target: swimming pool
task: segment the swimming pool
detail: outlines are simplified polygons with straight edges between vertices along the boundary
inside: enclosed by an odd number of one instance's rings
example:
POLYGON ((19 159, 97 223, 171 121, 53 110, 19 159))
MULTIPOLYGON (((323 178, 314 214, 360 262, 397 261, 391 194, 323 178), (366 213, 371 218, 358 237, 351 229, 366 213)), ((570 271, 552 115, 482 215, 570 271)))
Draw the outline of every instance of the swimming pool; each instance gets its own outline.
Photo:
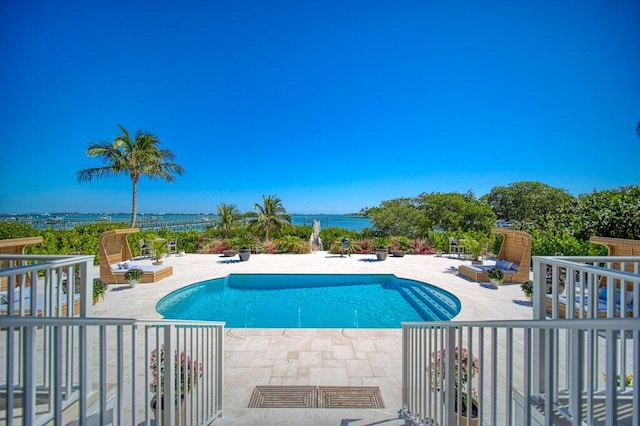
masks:
POLYGON ((392 274, 231 274, 227 276, 191 285, 168 294, 157 303, 156 310, 167 319, 225 321, 227 327, 236 328, 400 328, 402 322, 411 321, 450 320, 460 312, 460 300, 452 294, 432 285, 413 280, 398 278, 392 274))

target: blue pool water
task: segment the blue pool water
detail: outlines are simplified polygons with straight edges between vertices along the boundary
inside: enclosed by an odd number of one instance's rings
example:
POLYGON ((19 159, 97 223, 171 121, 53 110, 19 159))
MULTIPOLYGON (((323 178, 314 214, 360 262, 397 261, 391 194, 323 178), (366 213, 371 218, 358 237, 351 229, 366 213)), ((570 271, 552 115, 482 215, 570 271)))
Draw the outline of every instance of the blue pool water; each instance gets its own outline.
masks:
POLYGON ((413 321, 450 320, 460 312, 460 302, 455 296, 448 292, 428 284, 412 280, 398 278, 390 274, 232 274, 228 276, 191 285, 173 292, 161 299, 156 306, 157 311, 167 319, 223 321, 231 328, 400 328, 402 322, 413 321))

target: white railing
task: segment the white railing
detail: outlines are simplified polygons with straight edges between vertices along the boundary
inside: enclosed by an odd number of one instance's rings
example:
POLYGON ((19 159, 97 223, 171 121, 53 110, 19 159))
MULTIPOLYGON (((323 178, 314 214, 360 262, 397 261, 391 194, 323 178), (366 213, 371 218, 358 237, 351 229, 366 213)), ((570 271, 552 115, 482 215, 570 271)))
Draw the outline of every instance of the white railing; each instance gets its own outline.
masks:
POLYGON ((464 414, 471 421, 472 404, 467 404, 467 413, 456 414, 457 402, 470 395, 477 403, 477 418, 480 424, 558 424, 564 421, 568 424, 639 424, 640 408, 639 392, 632 392, 637 386, 637 374, 627 382, 626 375, 640 371, 640 321, 624 319, 586 319, 582 320, 535 320, 527 321, 411 323, 403 324, 403 415, 417 425, 445 425, 472 424, 461 418, 464 414), (538 354, 552 367, 542 371, 538 368, 534 354, 538 354), (546 384, 541 392, 535 392, 534 384, 542 376, 546 384), (570 350, 565 353, 554 342, 571 342, 570 350), (536 332, 542 332, 546 343, 543 347, 537 346, 536 332), (623 358, 622 346, 628 349, 623 358), (478 369, 473 369, 472 359, 478 369))
POLYGON ((144 321, 130 319, 18 317, 0 318, 0 345, 4 348, 0 377, 6 402, 0 411, 0 423, 9 425, 64 424, 75 421, 83 424, 90 420, 101 424, 111 423, 116 425, 147 424, 155 417, 157 424, 201 425, 210 423, 222 414, 223 358, 223 324, 206 322, 144 321), (155 396, 161 394, 164 389, 164 404, 155 404, 155 396), (87 351, 86 341, 93 342, 87 351))
POLYGON ((490 424, 608 424, 640 424, 640 392, 636 392, 640 367, 640 291, 639 257, 568 258, 534 257, 534 321, 403 323, 403 415, 415 424, 427 425, 490 424), (462 413, 462 401, 477 401, 477 418, 472 419, 473 404, 465 404, 466 413, 462 413), (561 313, 561 304, 564 299, 566 308, 561 313), (547 283, 551 288, 551 294, 547 295, 547 283), (591 296, 599 303, 590 303, 591 296))
POLYGON ((94 256, 80 255, 52 256, 46 255, 0 255, 0 280, 3 298, 0 307, 0 315, 17 316, 31 315, 33 311, 39 316, 90 316, 92 312, 93 288, 93 266, 94 256))
POLYGON ((534 279, 534 318, 541 319, 548 318, 561 318, 630 317, 640 318, 640 257, 622 256, 605 256, 601 257, 533 257, 534 279), (595 303, 588 303, 591 299, 595 303))
POLYGON ((91 318, 92 308, 93 256, 0 255, 0 279, 4 289, 0 317, 0 378, 0 424, 15 425, 66 424, 75 422, 123 425, 136 424, 166 424, 195 425, 208 424, 222 414, 223 359, 223 323, 121 319, 91 318), (157 395, 163 395, 163 403, 155 403, 157 395))

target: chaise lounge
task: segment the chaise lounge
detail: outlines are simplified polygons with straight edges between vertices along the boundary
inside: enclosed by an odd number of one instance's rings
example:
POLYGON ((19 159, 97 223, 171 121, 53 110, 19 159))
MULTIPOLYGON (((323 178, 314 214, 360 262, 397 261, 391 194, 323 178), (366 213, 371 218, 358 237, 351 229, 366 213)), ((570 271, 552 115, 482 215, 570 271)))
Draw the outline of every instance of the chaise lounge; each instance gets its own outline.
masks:
POLYGON ((127 228, 125 229, 117 229, 105 232, 100 235, 99 244, 100 277, 103 282, 110 284, 122 284, 126 283, 125 274, 128 269, 135 267, 143 270, 143 276, 140 283, 153 283, 172 276, 173 272, 172 266, 165 266, 143 265, 133 261, 133 256, 127 240, 128 235, 139 232, 139 228, 127 228))
POLYGON ((521 283, 529 280, 531 261, 531 236, 525 232, 502 228, 493 228, 491 232, 502 234, 503 240, 497 258, 496 265, 461 265, 458 270, 459 274, 477 282, 489 282, 488 271, 496 266, 504 272, 504 283, 521 283))
MULTIPOLYGON (((574 307, 574 318, 598 317, 602 318, 608 316, 608 306, 607 299, 608 293, 606 280, 601 280, 598 284, 597 307, 590 307, 588 294, 575 296, 574 307)), ((640 241, 626 239, 592 236, 589 242, 607 247, 608 256, 640 256, 640 241)), ((629 282, 623 284, 618 280, 614 280, 615 306, 615 316, 633 317, 635 301, 633 283, 629 282)), ((557 301, 558 318, 567 318, 566 308, 567 302, 566 295, 560 294, 557 301)), ((614 262, 611 268, 620 270, 624 266, 625 271, 635 273, 635 263, 631 262, 624 264, 614 262)), ((553 294, 546 294, 546 314, 553 314, 553 294)))

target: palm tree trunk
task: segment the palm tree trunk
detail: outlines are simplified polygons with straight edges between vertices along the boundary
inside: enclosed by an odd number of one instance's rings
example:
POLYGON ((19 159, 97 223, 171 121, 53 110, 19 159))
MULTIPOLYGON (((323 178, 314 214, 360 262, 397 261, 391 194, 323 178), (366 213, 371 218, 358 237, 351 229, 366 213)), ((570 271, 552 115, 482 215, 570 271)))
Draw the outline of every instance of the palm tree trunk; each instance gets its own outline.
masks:
POLYGON ((132 214, 131 218, 130 227, 135 227, 136 220, 137 214, 137 185, 138 181, 136 179, 132 179, 133 184, 132 207, 132 214))

